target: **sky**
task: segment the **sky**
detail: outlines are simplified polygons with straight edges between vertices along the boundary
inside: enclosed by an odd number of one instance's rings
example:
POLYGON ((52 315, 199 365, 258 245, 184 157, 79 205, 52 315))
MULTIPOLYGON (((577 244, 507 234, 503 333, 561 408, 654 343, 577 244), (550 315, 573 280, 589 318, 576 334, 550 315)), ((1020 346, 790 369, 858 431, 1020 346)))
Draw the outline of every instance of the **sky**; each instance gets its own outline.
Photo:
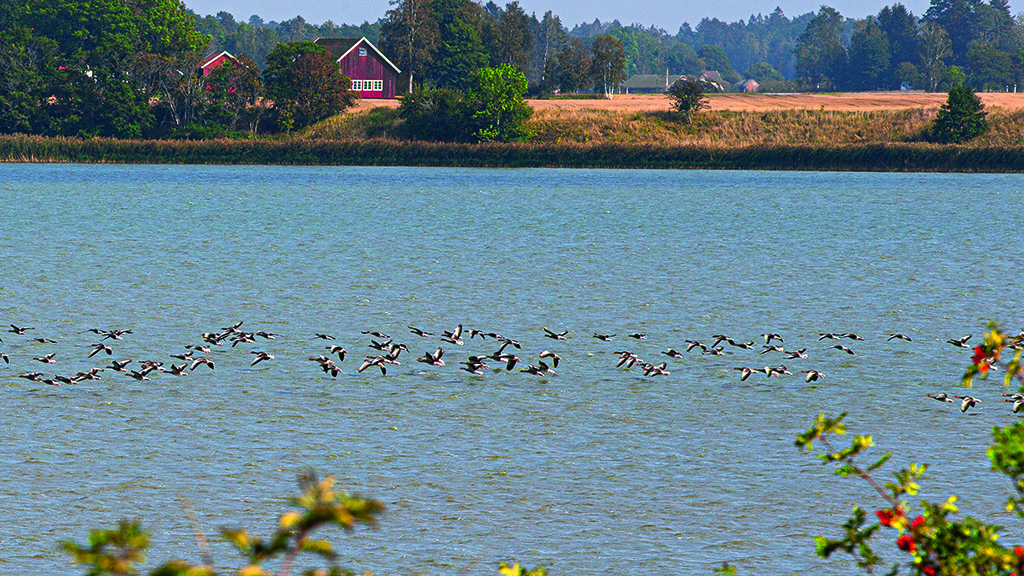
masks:
MULTIPOLYGON (((816 11, 823 4, 833 7, 845 16, 859 18, 876 13, 884 6, 894 4, 897 0, 692 0, 633 0, 629 2, 618 0, 519 0, 526 13, 536 13, 538 18, 551 9, 568 29, 581 22, 593 22, 595 18, 607 23, 617 19, 624 25, 636 23, 646 26, 654 25, 675 34, 684 21, 694 26, 705 17, 731 22, 759 14, 769 15, 778 5, 788 17, 816 11)), ((282 21, 301 15, 308 22, 318 24, 330 19, 337 24, 360 24, 364 21, 374 22, 383 16, 389 8, 388 0, 321 0, 311 3, 274 0, 185 0, 185 5, 200 15, 214 14, 223 10, 235 16, 236 20, 247 21, 250 15, 257 14, 266 21, 282 21)), ((902 0, 903 4, 916 15, 922 15, 930 4, 929 0, 902 0)), ((1011 13, 1016 14, 1024 0, 1011 0, 1011 13)), ((494 0, 502 7, 508 0, 494 0)))

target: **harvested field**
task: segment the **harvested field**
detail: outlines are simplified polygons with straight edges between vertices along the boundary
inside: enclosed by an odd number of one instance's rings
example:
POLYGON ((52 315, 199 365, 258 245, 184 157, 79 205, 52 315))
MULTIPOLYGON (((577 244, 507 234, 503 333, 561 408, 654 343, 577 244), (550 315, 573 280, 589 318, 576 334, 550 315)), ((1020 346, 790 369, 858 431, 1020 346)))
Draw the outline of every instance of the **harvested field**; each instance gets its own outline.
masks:
MULTIPOLYGON (((946 100, 946 93, 901 92, 861 93, 809 94, 724 94, 708 95, 712 111, 761 112, 781 110, 818 110, 848 112, 868 112, 872 111, 939 108, 946 100)), ((531 100, 530 104, 536 110, 556 109, 567 110, 597 109, 626 112, 637 112, 667 110, 669 106, 667 95, 617 95, 611 100, 531 100)), ((1024 93, 981 93, 980 97, 987 107, 1010 109, 1024 108, 1024 93)))
MULTIPOLYGON (((946 93, 900 92, 867 92, 869 93, 801 94, 725 94, 709 95, 712 111, 762 112, 781 110, 819 110, 845 112, 864 112, 888 110, 927 109, 937 109, 946 101, 946 93)), ((646 112, 667 110, 669 105, 667 97, 663 95, 617 95, 611 100, 588 99, 576 100, 529 100, 529 104, 537 111, 550 110, 574 111, 579 110, 604 110, 618 112, 646 112)), ((1024 93, 979 93, 986 107, 1008 109, 1024 109, 1024 93)), ((398 100, 367 100, 362 101, 353 111, 367 110, 377 106, 398 107, 398 100)))

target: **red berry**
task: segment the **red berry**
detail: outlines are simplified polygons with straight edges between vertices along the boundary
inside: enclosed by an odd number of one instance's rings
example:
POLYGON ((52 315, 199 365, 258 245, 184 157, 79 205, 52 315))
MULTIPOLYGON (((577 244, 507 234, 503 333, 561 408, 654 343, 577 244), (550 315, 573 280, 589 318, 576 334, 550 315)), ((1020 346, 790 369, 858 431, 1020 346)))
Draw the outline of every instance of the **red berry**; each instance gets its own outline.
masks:
POLYGON ((912 538, 907 535, 904 535, 899 537, 897 541, 897 545, 900 549, 910 553, 913 553, 916 548, 916 546, 912 538))

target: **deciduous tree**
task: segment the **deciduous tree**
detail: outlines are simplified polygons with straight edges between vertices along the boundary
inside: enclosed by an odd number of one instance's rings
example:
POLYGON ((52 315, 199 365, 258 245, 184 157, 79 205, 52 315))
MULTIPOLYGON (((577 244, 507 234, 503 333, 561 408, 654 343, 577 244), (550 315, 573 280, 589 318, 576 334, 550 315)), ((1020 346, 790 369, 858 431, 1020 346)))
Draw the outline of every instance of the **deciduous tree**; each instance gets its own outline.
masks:
POLYGON ((842 83, 846 67, 846 53, 841 41, 843 18, 837 10, 823 5, 816 16, 808 23, 806 28, 798 38, 795 52, 797 77, 808 84, 820 88, 828 88, 842 83))
POLYGON ((527 88, 527 81, 524 73, 510 64, 502 64, 496 67, 477 70, 472 74, 467 99, 473 110, 472 118, 478 126, 473 135, 479 140, 504 142, 523 141, 529 136, 525 128, 525 123, 532 113, 532 109, 526 104, 524 98, 527 88))
POLYGON ((407 83, 407 91, 412 92, 414 78, 428 76, 440 38, 438 23, 433 13, 430 0, 392 0, 391 4, 393 8, 387 12, 381 28, 381 47, 384 52, 393 55, 395 63, 402 71, 403 76, 407 83))
POLYGON ((700 82, 692 79, 680 79, 674 83, 668 90, 668 94, 672 104, 672 108, 675 112, 684 116, 687 124, 692 123, 692 119, 691 114, 710 107, 709 101, 704 95, 704 91, 700 82))
POLYGON ((577 93, 587 85, 587 81, 591 76, 591 59, 581 39, 572 36, 558 56, 558 82, 563 93, 577 93))
POLYGON ((338 65, 321 46, 309 41, 279 43, 268 56, 264 77, 267 95, 272 100, 280 128, 286 131, 302 128, 340 112, 353 105, 358 99, 358 95, 350 90, 351 80, 342 74, 338 65))
POLYGON ((533 38, 533 34, 530 27, 530 20, 516 0, 507 4, 497 20, 489 26, 488 49, 491 65, 496 66, 503 64, 510 64, 525 73, 529 67, 533 38))
POLYGON ((610 35, 601 35, 596 37, 591 49, 592 55, 591 59, 590 74, 595 91, 603 92, 610 100, 615 89, 626 79, 625 72, 625 57, 622 42, 610 35))
POLYGON ((951 42, 944 28, 936 22, 924 22, 921 27, 921 62, 924 75, 927 79, 927 90, 932 93, 938 89, 946 69, 946 59, 952 56, 951 42))

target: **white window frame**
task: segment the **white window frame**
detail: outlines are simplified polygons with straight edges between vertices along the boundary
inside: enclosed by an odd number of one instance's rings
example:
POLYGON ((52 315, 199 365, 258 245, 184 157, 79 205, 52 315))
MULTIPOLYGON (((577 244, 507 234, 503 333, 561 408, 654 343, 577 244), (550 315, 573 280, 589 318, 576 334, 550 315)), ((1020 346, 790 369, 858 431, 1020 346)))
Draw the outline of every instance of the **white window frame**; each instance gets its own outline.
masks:
POLYGON ((372 82, 372 86, 371 90, 374 91, 383 91, 383 81, 381 80, 373 80, 372 82))
POLYGON ((359 49, 358 56, 363 57, 367 56, 367 49, 364 47, 360 47, 359 49))
POLYGON ((352 80, 352 90, 355 91, 363 91, 363 80, 352 80))

